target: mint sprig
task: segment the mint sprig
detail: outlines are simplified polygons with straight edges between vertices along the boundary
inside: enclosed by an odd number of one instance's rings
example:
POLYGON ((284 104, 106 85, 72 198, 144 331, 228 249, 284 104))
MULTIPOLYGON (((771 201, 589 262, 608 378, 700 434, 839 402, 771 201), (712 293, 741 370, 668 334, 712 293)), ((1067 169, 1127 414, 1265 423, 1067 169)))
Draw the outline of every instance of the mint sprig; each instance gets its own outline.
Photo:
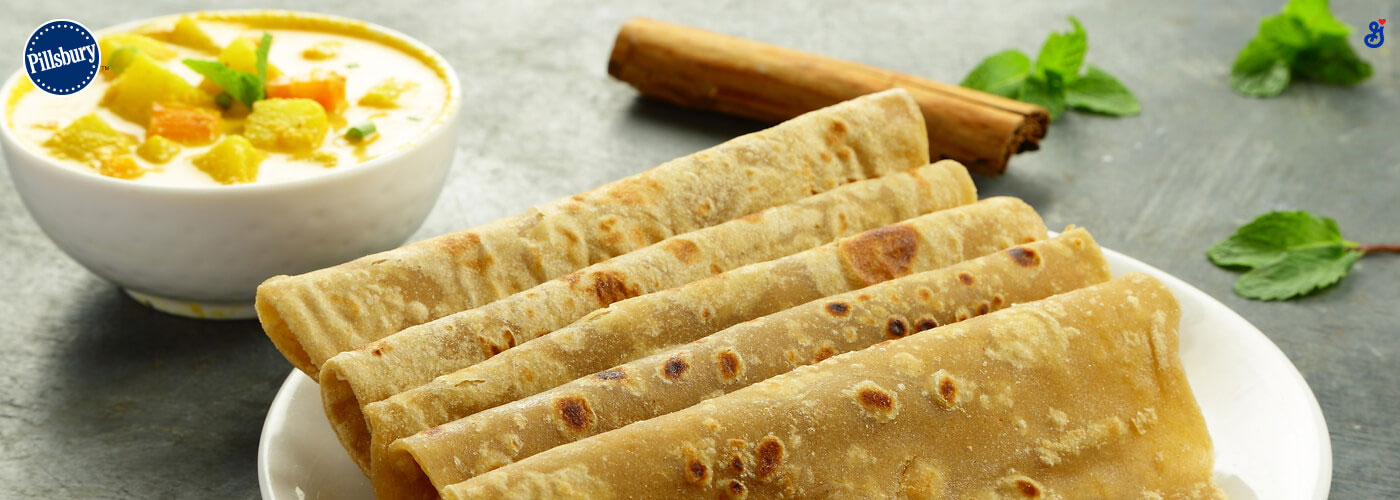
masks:
POLYGON ((1140 112, 1140 104, 1132 93, 1115 78, 1099 68, 1089 64, 1086 74, 1080 74, 1088 48, 1087 34, 1078 19, 1069 17, 1074 30, 1067 32, 1052 32, 1045 41, 1034 64, 1025 53, 1014 49, 997 53, 984 60, 966 76, 960 85, 1046 107, 1054 119, 1067 108, 1114 116, 1134 115, 1140 112))
POLYGON ((1336 85, 1356 85, 1372 75, 1372 66, 1360 58, 1347 42, 1351 28, 1337 20, 1329 11, 1327 0, 1290 0, 1281 13, 1261 20, 1258 32, 1239 53, 1232 67, 1230 80, 1233 88, 1241 94, 1254 97, 1271 97, 1279 94, 1288 87, 1295 77, 1336 85))
POLYGON ((218 61, 183 59, 183 64, 205 77, 220 87, 229 95, 251 109, 254 102, 264 99, 267 80, 268 56, 272 37, 269 33, 264 33, 255 52, 256 56, 256 73, 250 73, 233 69, 218 61))
POLYGON ((1337 224, 1333 219, 1315 216, 1303 211, 1270 212, 1237 229, 1232 236, 1213 245, 1207 252, 1208 257, 1215 265, 1227 268, 1247 270, 1235 284, 1234 292, 1243 297, 1258 300, 1283 300, 1305 295, 1334 284, 1347 275, 1355 262, 1367 254, 1382 252, 1400 252, 1400 245, 1365 245, 1343 239, 1337 224))

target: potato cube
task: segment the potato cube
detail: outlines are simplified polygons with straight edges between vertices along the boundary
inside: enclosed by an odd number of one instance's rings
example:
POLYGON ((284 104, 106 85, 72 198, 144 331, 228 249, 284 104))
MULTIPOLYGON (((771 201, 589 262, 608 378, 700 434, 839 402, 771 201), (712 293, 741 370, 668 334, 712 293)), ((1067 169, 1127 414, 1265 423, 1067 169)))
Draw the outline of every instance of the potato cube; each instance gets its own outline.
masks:
POLYGON ((148 124, 153 105, 158 102, 164 104, 181 104, 199 107, 212 107, 212 98, 191 85, 178 75, 165 68, 144 53, 140 53, 108 89, 101 102, 121 117, 144 126, 148 124))
MULTIPOLYGON (((256 65, 257 59, 256 52, 259 40, 240 37, 236 39, 223 49, 218 56, 217 60, 232 69, 253 74, 257 74, 256 65)), ((207 93, 216 94, 222 90, 218 85, 206 78, 199 84, 199 88, 207 93)), ((267 76, 268 80, 281 75, 280 70, 269 62, 267 76)))
POLYGON ((268 156, 253 146, 248 140, 240 136, 232 135, 226 137, 206 152, 193 158, 192 163, 198 168, 208 174, 221 184, 229 184, 253 182, 257 178, 259 164, 268 156))
POLYGON ((139 165, 133 157, 129 154, 125 154, 109 158, 102 161, 98 170, 101 175, 123 179, 135 179, 140 177, 146 173, 146 169, 139 165))
POLYGON ((221 49, 206 32, 189 16, 181 16, 166 37, 169 42, 209 53, 218 53, 221 49))
POLYGON ((102 64, 110 69, 109 75, 119 74, 133 61, 136 54, 143 53, 152 58, 159 61, 167 61, 176 57, 177 53, 173 48, 161 41, 144 35, 133 33, 115 33, 103 36, 99 40, 99 47, 102 57, 102 64))
POLYGON ((348 104, 345 95, 346 78, 342 75, 329 71, 317 70, 306 76, 295 78, 280 78, 269 83, 266 88, 267 98, 306 98, 314 100, 318 103, 330 114, 336 114, 342 111, 348 104))
POLYGON ((136 150, 137 155, 149 162, 158 164, 162 164, 167 162, 179 153, 182 148, 178 143, 164 137, 157 135, 148 135, 146 139, 136 150))
POLYGON ((365 106, 384 108, 398 107, 398 100, 401 95, 417 86, 417 82, 400 80, 390 77, 379 82, 372 87, 359 99, 358 104, 365 106))
POLYGON ((126 153, 136 144, 132 138, 114 129, 93 112, 74 121, 67 126, 57 131, 44 142, 44 146, 56 157, 74 160, 95 167, 99 166, 103 160, 126 153))
POLYGON ((255 102, 253 111, 248 116, 245 123, 244 134, 253 145, 263 150, 290 152, 307 152, 320 146, 329 130, 328 119, 324 109, 314 100, 303 98, 273 98, 255 102))
POLYGON ((162 136, 184 144, 206 144, 214 140, 222 129, 220 113, 212 109, 173 105, 163 105, 157 102, 153 107, 147 130, 147 136, 162 136))

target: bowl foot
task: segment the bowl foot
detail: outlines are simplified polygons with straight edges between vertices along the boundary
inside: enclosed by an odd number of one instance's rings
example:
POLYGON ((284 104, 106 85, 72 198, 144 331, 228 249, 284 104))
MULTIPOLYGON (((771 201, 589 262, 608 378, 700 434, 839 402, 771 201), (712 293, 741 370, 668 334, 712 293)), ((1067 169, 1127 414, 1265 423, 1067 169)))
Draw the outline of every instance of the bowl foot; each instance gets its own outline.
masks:
POLYGON ((256 312, 252 302, 214 302, 173 299, 156 296, 128 289, 122 289, 125 293, 138 302, 158 311, 178 316, 197 319, 232 320, 256 318, 256 312))

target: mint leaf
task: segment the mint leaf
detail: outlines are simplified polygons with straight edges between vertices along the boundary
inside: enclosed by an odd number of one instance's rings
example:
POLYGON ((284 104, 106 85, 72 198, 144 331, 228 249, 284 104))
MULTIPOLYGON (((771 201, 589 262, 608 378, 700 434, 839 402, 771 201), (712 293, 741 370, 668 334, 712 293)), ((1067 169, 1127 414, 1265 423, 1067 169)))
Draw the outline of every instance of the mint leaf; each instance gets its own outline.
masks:
POLYGON ((1370 64, 1361 59, 1342 36, 1328 35, 1320 39, 1313 47, 1298 54, 1295 72, 1310 79, 1333 85, 1355 85, 1370 77, 1373 71, 1370 64))
POLYGON ((1087 35, 1079 21, 1073 17, 1068 18, 1075 28, 1070 32, 1052 32, 1042 46, 1036 61, 1036 72, 1043 76, 1049 73, 1056 73, 1066 82, 1072 81, 1079 75, 1079 69, 1083 62, 1088 48, 1087 35))
POLYGON ((270 49, 270 45, 272 42, 272 36, 265 32, 262 36, 255 52, 256 58, 255 67, 260 84, 264 87, 267 81, 268 67, 268 56, 270 49))
POLYGON ((1087 73, 1081 76, 1080 71, 1088 48, 1087 33, 1077 18, 1069 17, 1074 30, 1066 32, 1052 32, 1042 46, 1034 66, 1025 53, 1013 49, 997 53, 985 59, 962 80, 962 86, 1046 107, 1052 119, 1058 118, 1067 107, 1114 116, 1124 116, 1140 113, 1140 104, 1128 89, 1101 69, 1090 65, 1087 73))
POLYGON ((1295 17, 1284 14, 1280 14, 1261 20, 1256 38, 1273 45, 1269 48, 1279 56, 1291 60, 1291 56, 1308 47, 1312 44, 1312 35, 1303 23, 1295 17))
POLYGON ((1327 246, 1339 246, 1347 243, 1342 237, 1335 221, 1329 218, 1320 218, 1303 211, 1273 212, 1262 215, 1236 230, 1233 235, 1211 247, 1207 253, 1212 262, 1221 266, 1259 267, 1278 260, 1291 251, 1327 246))
POLYGON ((1372 67, 1355 53, 1346 40, 1352 28, 1332 17, 1326 0, 1291 0, 1279 14, 1261 20, 1258 33, 1240 52, 1231 70, 1231 85, 1238 93, 1255 97, 1271 97, 1280 93, 1297 77, 1338 85, 1354 85, 1371 77, 1372 67))
POLYGON ((220 62, 188 59, 181 61, 188 67, 207 78, 246 106, 251 110, 252 103, 262 98, 262 87, 261 82, 256 75, 232 69, 220 62))
POLYGON ((1065 86, 1062 78, 1057 72, 1049 72, 1042 75, 1038 73, 1030 75, 1027 79, 1017 99, 1021 101, 1039 105, 1045 107, 1049 112, 1052 120, 1057 118, 1066 108, 1065 86))
POLYGON ((1338 20, 1331 14, 1327 0, 1290 0, 1283 10, 1283 14, 1294 18, 1303 23, 1310 32, 1316 35, 1332 35, 1345 37, 1351 33, 1351 28, 1338 20))
POLYGON ((1017 98, 1031 69, 1031 62, 1028 56, 1021 51, 1012 49, 995 54, 984 60, 961 82, 961 86, 971 88, 1014 99, 1017 98))
POLYGON ((1241 296, 1258 300, 1282 300, 1304 295, 1334 284, 1347 275, 1355 261, 1363 256, 1362 252, 1347 249, 1340 245, 1330 245, 1289 252, 1280 259, 1262 267, 1256 268, 1244 274, 1235 284, 1234 291, 1241 296))
POLYGON ((185 65, 213 82, 235 99, 244 104, 250 110, 254 102, 264 99, 267 80, 268 54, 272 38, 270 34, 264 33, 255 52, 256 56, 256 74, 235 70, 217 61, 186 59, 182 61, 185 65))
POLYGON ((1303 211, 1266 213, 1236 230, 1230 237, 1215 244, 1207 252, 1208 258, 1218 266, 1249 270, 1235 283, 1234 290, 1239 296, 1259 300, 1281 300, 1307 294, 1335 283, 1347 275, 1355 261, 1372 252, 1400 252, 1400 245, 1362 245, 1344 239, 1335 221, 1329 218, 1315 216, 1303 211))
POLYGON ((1251 71, 1233 71, 1231 77, 1231 86, 1241 94, 1252 97, 1272 97, 1277 95, 1287 88, 1291 81, 1291 74, 1287 62, 1282 59, 1273 59, 1267 66, 1251 71))
POLYGON ((1115 116, 1135 115, 1140 112, 1140 104, 1132 93, 1116 79, 1096 66, 1090 65, 1086 74, 1066 85, 1066 104, 1071 108, 1115 116))

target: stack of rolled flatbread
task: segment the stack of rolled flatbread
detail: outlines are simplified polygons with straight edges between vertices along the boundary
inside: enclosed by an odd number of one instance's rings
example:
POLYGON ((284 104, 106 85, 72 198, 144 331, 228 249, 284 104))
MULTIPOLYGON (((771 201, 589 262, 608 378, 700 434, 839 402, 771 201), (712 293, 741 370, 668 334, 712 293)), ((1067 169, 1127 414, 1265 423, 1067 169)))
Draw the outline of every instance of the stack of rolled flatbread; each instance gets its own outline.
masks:
POLYGON ((1112 278, 1103 254, 1087 230, 1071 228, 1050 239, 1036 211, 1016 198, 979 199, 966 169, 951 160, 928 164, 927 134, 918 107, 904 90, 890 90, 835 105, 588 191, 474 229, 448 234, 305 275, 270 279, 259 288, 257 310, 268 336, 294 366, 319 379, 327 417, 350 455, 384 499, 455 498, 1224 498, 1212 479, 1212 443, 1177 356, 1178 305, 1165 286, 1145 274, 1112 278))

